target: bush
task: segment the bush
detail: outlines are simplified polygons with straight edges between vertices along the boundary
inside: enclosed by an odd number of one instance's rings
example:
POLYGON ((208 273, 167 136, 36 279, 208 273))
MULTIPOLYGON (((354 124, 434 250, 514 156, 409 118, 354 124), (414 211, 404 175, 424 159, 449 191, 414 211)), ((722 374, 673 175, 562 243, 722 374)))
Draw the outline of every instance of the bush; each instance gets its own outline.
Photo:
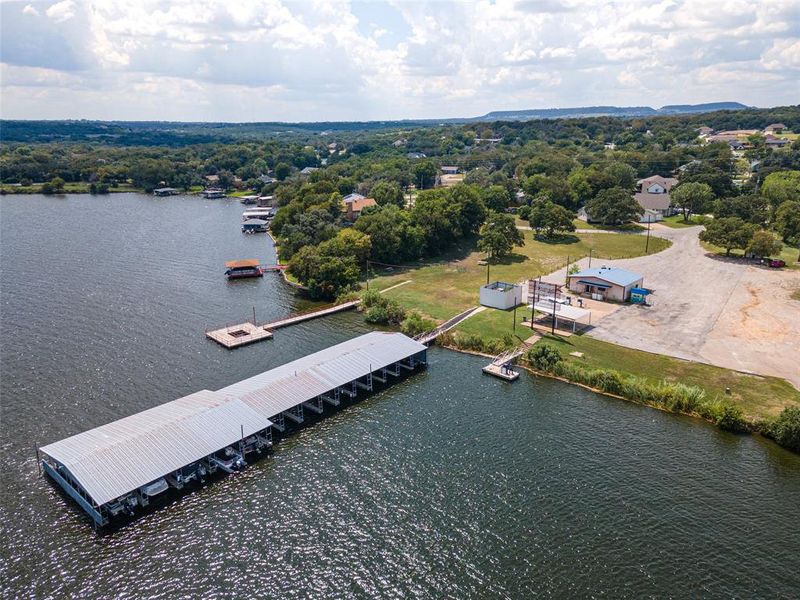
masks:
POLYGON ((562 361, 562 357, 559 351, 555 348, 547 344, 537 344, 527 352, 527 360, 536 368, 543 371, 553 371, 556 365, 562 361))
POLYGON ((728 402, 723 402, 716 416, 715 422, 721 429, 734 432, 742 432, 747 430, 747 424, 740 408, 728 402))
POLYGON ((786 407, 775 421, 769 428, 769 433, 779 445, 800 453, 800 407, 786 407))
POLYGON ((365 308, 369 308, 375 305, 380 303, 383 299, 381 295, 378 291, 374 290, 368 290, 362 294, 361 299, 362 300, 361 305, 365 308))
POLYGON ((365 314, 365 320, 369 323, 373 324, 392 325, 398 325, 405 319, 405 309, 401 306, 396 301, 387 299, 378 294, 376 300, 374 296, 370 296, 365 304, 368 307, 365 314))
POLYGON ((422 317, 419 313, 412 311, 406 317, 401 324, 401 332, 411 337, 415 336, 435 328, 436 324, 433 320, 422 317))

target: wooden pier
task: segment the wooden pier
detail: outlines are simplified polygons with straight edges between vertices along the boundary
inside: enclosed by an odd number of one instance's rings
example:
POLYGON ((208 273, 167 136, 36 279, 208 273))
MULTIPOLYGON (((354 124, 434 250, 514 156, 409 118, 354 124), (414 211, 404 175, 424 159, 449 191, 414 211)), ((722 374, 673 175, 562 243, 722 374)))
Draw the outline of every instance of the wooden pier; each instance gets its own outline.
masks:
POLYGON ((273 330, 285 327, 332 314, 355 308, 361 300, 354 300, 303 313, 288 316, 282 319, 258 325, 252 322, 237 324, 213 330, 206 331, 206 337, 229 349, 235 348, 274 337, 273 330))
POLYGON ((211 339, 227 348, 231 349, 273 337, 272 332, 250 322, 247 322, 209 331, 206 331, 206 336, 211 339))

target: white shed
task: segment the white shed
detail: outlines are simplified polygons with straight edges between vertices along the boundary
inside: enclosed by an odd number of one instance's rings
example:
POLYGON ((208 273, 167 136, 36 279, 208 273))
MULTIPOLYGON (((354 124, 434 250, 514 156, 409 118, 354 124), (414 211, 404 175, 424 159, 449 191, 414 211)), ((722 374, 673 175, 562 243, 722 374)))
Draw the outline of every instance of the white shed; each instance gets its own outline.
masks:
POLYGON ((522 287, 518 285, 498 281, 480 287, 480 304, 484 306, 505 310, 513 308, 522 303, 522 287))

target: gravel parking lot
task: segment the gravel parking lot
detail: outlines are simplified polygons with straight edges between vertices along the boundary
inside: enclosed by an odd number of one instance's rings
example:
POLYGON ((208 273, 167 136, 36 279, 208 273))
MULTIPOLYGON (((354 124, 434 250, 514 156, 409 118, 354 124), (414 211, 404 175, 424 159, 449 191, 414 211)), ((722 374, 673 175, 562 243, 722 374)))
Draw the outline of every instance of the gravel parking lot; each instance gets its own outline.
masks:
MULTIPOLYGON (((800 272, 786 269, 779 270, 707 255, 697 240, 700 227, 677 229, 656 225, 651 233, 672 240, 673 246, 659 254, 624 260, 592 260, 592 266, 618 266, 643 274, 645 287, 655 290, 652 307, 627 305, 599 320, 588 335, 629 347, 708 363, 733 369, 786 378, 800 389, 800 302, 790 299, 791 291, 800 288, 800 272)), ((564 282, 565 273, 563 269, 547 277, 555 282, 564 282)), ((588 259, 580 262, 582 268, 588 266, 588 259)))

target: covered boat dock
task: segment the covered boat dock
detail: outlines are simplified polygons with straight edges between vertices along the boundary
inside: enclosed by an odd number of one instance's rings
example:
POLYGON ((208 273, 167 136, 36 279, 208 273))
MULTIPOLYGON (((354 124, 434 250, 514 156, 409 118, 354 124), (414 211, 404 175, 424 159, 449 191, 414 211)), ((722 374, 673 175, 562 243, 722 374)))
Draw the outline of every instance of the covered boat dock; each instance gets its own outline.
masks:
POLYGON ((44 471, 99 525, 106 525, 114 517, 125 514, 133 515, 138 507, 148 505, 151 499, 170 488, 181 489, 191 481, 204 481, 207 474, 220 470, 230 473, 245 467, 247 455, 260 454, 272 444, 272 430, 284 431, 290 423, 303 424, 307 413, 322 415, 326 405, 339 406, 341 402, 372 390, 376 382, 384 383, 427 365, 427 347, 399 333, 372 332, 312 354, 216 391, 204 390, 45 446, 40 449, 44 471))

